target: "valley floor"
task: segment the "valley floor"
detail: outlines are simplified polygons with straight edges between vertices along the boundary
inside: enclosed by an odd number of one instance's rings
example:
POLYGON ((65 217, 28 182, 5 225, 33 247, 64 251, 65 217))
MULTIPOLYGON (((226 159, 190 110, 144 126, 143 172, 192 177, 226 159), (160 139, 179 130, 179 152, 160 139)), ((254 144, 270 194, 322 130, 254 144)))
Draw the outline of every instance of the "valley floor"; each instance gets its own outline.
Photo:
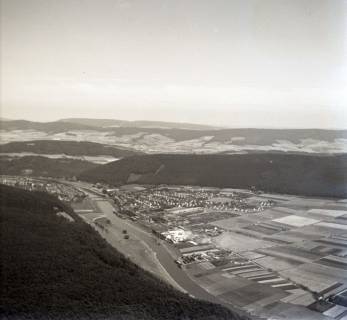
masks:
MULTIPOLYGON (((174 225, 182 224, 184 230, 192 233, 190 241, 178 242, 172 245, 158 238, 157 248, 169 247, 171 255, 168 260, 178 259, 184 261, 182 270, 197 284, 208 292, 207 299, 212 295, 220 302, 237 306, 255 315, 277 319, 344 319, 347 315, 347 308, 330 302, 323 306, 318 301, 344 292, 347 288, 347 240, 345 233, 347 226, 347 202, 342 199, 324 199, 272 194, 253 194, 246 190, 223 189, 223 197, 209 198, 220 203, 215 209, 194 207, 190 209, 179 208, 167 211, 165 224, 172 225, 166 229, 175 230, 174 225), (232 210, 228 204, 228 191, 230 195, 236 192, 240 198, 243 191, 242 209, 232 210), (203 223, 205 227, 213 226, 220 231, 208 238, 205 229, 196 227, 203 223), (224 256, 223 260, 218 258, 218 249, 224 256), (203 243, 195 243, 204 238, 203 243), (261 203, 264 207, 257 207, 261 203)), ((140 202, 143 206, 148 205, 148 200, 157 205, 156 199, 164 197, 158 190, 134 185, 126 187, 120 193, 126 194, 130 201, 140 202), (131 197, 136 191, 136 201, 131 197), (141 199, 141 191, 145 195, 141 199)), ((118 221, 131 230, 135 227, 141 235, 147 232, 148 239, 144 242, 153 241, 153 236, 148 233, 151 227, 155 229, 155 223, 142 220, 143 216, 139 213, 137 223, 118 217, 118 221)), ((174 199, 180 193, 189 195, 187 202, 191 201, 193 192, 217 193, 221 191, 215 188, 196 189, 187 193, 187 186, 178 186, 170 189, 174 199)), ((165 273, 158 272, 137 252, 133 257, 134 261, 165 277, 165 273)), ((168 281, 175 286, 175 279, 186 290, 186 280, 182 281, 178 272, 168 272, 173 277, 168 281)), ((149 261, 153 252, 148 251, 149 261)), ((111 219, 115 216, 112 212, 111 219)), ((109 233, 113 230, 110 226, 109 233)))
POLYGON ((208 188, 185 186, 147 186, 131 185, 107 190, 107 196, 97 187, 87 183, 63 181, 88 196, 82 201, 72 202, 75 212, 98 231, 108 242, 133 261, 178 289, 200 299, 220 303, 231 308, 236 307, 254 315, 274 319, 311 319, 347 320, 346 294, 347 288, 347 199, 314 198, 253 192, 248 190, 208 188))

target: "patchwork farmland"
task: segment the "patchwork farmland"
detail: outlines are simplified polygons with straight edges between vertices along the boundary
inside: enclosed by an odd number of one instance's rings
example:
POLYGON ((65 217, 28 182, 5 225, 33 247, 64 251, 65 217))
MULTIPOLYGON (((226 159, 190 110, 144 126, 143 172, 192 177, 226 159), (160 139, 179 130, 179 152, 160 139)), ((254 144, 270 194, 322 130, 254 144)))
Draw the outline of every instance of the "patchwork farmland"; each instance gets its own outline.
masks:
POLYGON ((110 195, 119 201, 124 210, 121 215, 154 232, 160 237, 168 241, 176 250, 177 262, 195 282, 222 301, 233 304, 251 313, 268 318, 279 315, 285 319, 344 319, 347 314, 344 295, 347 285, 347 205, 346 200, 310 198, 285 195, 263 194, 246 190, 209 188, 182 186, 139 187, 134 185, 112 191, 110 195))

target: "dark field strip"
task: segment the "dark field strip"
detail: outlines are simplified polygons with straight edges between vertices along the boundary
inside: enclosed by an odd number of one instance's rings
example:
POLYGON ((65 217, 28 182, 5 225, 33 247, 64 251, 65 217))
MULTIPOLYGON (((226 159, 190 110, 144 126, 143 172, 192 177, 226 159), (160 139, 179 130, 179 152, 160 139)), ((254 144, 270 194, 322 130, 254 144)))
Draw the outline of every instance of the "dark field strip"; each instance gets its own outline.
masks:
POLYGON ((291 290, 298 289, 295 285, 287 285, 289 286, 285 286, 278 288, 283 290, 286 291, 291 290))
POLYGON ((308 259, 314 260, 318 259, 322 257, 322 255, 316 254, 312 252, 304 250, 299 248, 289 247, 274 247, 276 248, 271 248, 271 251, 276 252, 284 253, 290 255, 294 257, 296 256, 308 259))
MULTIPOLYGON (((249 279, 249 280, 253 280, 253 278, 269 275, 270 274, 269 272, 265 270, 263 271, 259 270, 258 274, 248 275, 250 274, 243 275, 243 277, 249 279)), ((273 274, 272 272, 271 274, 273 274)))
POLYGON ((241 272, 237 275, 240 276, 245 277, 245 273, 247 277, 247 273, 258 271, 260 271, 264 270, 264 269, 257 267, 253 267, 251 268, 243 269, 242 272, 241 272))
POLYGON ((347 263, 340 262, 331 260, 324 258, 323 258, 316 262, 317 263, 330 267, 346 270, 347 270, 347 263))
POLYGON ((267 280, 271 280, 277 278, 278 276, 277 274, 271 273, 273 274, 266 275, 256 276, 248 278, 248 280, 256 281, 259 280, 257 281, 267 280))
POLYGON ((270 222, 263 222, 261 225, 268 228, 278 231, 278 232, 283 231, 288 231, 290 228, 284 225, 277 222, 273 222, 269 221, 270 222))
POLYGON ((236 305, 241 306, 245 306, 249 304, 255 303, 260 300, 274 295, 274 294, 278 295, 278 300, 288 295, 285 291, 276 289, 269 286, 255 283, 245 286, 233 291, 230 291, 220 296, 222 298, 228 301, 233 301, 236 305))
POLYGON ((338 255, 342 250, 339 248, 330 247, 324 246, 319 246, 313 249, 310 251, 318 254, 331 255, 338 255))
POLYGON ((253 231, 268 235, 272 235, 278 232, 278 230, 275 230, 262 225, 251 225, 244 228, 244 229, 253 231))
POLYGON ((228 260, 214 260, 216 261, 211 261, 212 264, 216 267, 224 268, 231 267, 234 265, 228 260))
POLYGON ((344 312, 339 315, 335 318, 336 320, 345 319, 346 316, 347 318, 347 310, 344 311, 344 312))
POLYGON ((319 292, 319 294, 321 294, 322 295, 327 293, 341 286, 343 284, 341 283, 336 283, 332 285, 319 292))
POLYGON ((289 245, 293 242, 292 241, 288 241, 281 239, 269 237, 264 237, 263 240, 272 241, 270 242, 276 243, 282 245, 289 245))
POLYGON ((347 242, 344 242, 344 240, 335 240, 317 239, 319 240, 315 240, 315 242, 321 243, 329 245, 331 245, 343 248, 347 248, 347 242))

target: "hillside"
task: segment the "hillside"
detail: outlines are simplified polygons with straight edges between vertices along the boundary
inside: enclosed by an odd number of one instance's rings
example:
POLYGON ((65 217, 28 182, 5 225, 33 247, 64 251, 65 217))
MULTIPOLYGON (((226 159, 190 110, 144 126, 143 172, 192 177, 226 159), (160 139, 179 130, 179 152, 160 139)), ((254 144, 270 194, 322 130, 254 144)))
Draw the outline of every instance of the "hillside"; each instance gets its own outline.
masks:
POLYGON ((5 175, 21 175, 23 174, 31 176, 63 177, 70 178, 78 175, 85 170, 89 170, 97 166, 96 164, 89 162, 80 160, 68 159, 52 159, 44 157, 38 156, 26 156, 12 159, 4 156, 0 157, 0 174, 5 175))
POLYGON ((31 141, 11 142, 0 146, 0 153, 15 153, 28 152, 40 154, 62 154, 76 156, 97 156, 101 155, 108 156, 112 156, 116 158, 125 157, 138 154, 139 153, 125 148, 118 148, 114 146, 99 144, 101 143, 96 143, 84 141, 75 141, 43 140, 37 140, 35 141, 31 141))
POLYGON ((44 132, 49 133, 54 133, 65 132, 71 130, 88 130, 93 128, 85 125, 73 123, 57 122, 59 121, 51 122, 35 122, 24 120, 0 120, 0 126, 1 130, 35 130, 44 132))
POLYGON ((296 129, 224 129, 182 124, 145 121, 132 122, 108 119, 64 119, 60 121, 46 123, 25 121, 24 120, 4 121, 0 122, 2 133, 2 143, 17 141, 50 140, 88 141, 149 153, 194 153, 205 154, 222 153, 231 154, 239 152, 264 151, 272 151, 305 153, 347 153, 347 130, 296 129))
POLYGON ((94 168, 81 174, 79 178, 93 182, 103 182, 116 185, 128 183, 157 184, 181 184, 222 187, 249 188, 253 187, 268 192, 316 196, 347 197, 347 155, 324 156, 266 153, 231 155, 152 155, 131 157, 94 168))
POLYGON ((1 317, 7 319, 124 319, 128 320, 143 319, 211 319, 242 319, 224 307, 192 299, 186 295, 178 292, 132 263, 106 243, 91 227, 80 220, 70 208, 48 194, 27 191, 0 185, 1 205, 1 305, 1 317), (55 214, 62 210, 73 217, 76 222, 71 222, 55 214))

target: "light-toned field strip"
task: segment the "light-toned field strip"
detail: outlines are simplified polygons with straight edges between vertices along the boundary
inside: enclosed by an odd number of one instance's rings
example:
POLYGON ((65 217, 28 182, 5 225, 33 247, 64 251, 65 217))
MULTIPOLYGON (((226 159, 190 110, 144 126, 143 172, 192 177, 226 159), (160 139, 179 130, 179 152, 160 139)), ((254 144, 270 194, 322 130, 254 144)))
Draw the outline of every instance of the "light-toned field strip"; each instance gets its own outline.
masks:
POLYGON ((346 286, 342 286, 335 288, 325 293, 328 294, 329 296, 334 295, 338 295, 342 294, 347 291, 347 290, 346 286))
POLYGON ((347 249, 347 240, 343 239, 331 238, 327 238, 325 239, 320 239, 316 241, 316 242, 328 244, 329 246, 346 247, 347 249))
POLYGON ((248 265, 237 266, 229 267, 221 270, 224 271, 229 271, 242 269, 249 268, 253 266, 252 264, 246 264, 248 265))
POLYGON ((301 227, 311 225, 320 222, 320 220, 319 220, 308 218, 303 217, 295 215, 290 215, 284 217, 272 220, 272 221, 295 227, 301 227))
POLYGON ((337 210, 319 209, 311 209, 307 211, 308 213, 315 214, 323 215, 329 217, 339 217, 343 215, 347 214, 347 211, 343 210, 337 210))
POLYGON ((292 293, 292 294, 280 300, 283 302, 287 303, 297 299, 298 298, 303 296, 307 294, 307 292, 301 289, 296 289, 288 291, 292 293))
POLYGON ((92 221, 95 222, 100 219, 107 219, 107 216, 104 214, 100 213, 97 217, 93 218, 92 221))
POLYGON ((340 305, 335 305, 335 306, 329 309, 323 313, 324 315, 329 316, 333 318, 335 318, 337 317, 347 310, 347 307, 339 306, 340 305))
POLYGON ((263 308, 268 305, 278 301, 281 297, 285 296, 287 294, 284 292, 280 294, 270 295, 272 296, 268 297, 264 298, 248 305, 245 307, 249 310, 256 310, 260 308, 263 308))
POLYGON ((347 257, 342 257, 330 255, 323 258, 326 260, 334 261, 342 263, 347 264, 347 257))
POLYGON ((292 215, 294 215, 301 211, 301 210, 289 208, 287 207, 275 207, 274 210, 277 211, 292 215))
POLYGON ((90 209, 75 209, 73 210, 77 213, 87 213, 94 212, 94 210, 90 209))
POLYGON ((346 235, 338 234, 340 235, 335 235, 331 238, 334 239, 338 239, 347 241, 347 235, 346 235))
POLYGON ((183 248, 179 250, 182 254, 185 253, 195 252, 211 249, 215 247, 210 244, 208 244, 206 245, 195 246, 191 247, 183 248))
POLYGON ((253 277, 249 277, 248 279, 253 281, 265 279, 269 278, 273 278, 277 276, 278 275, 272 272, 271 272, 266 275, 262 275, 253 277))
POLYGON ((211 262, 207 261, 205 262, 203 262, 199 264, 200 266, 206 270, 211 270, 215 268, 215 267, 211 262))
POLYGON ((330 228, 342 230, 347 230, 347 225, 334 223, 324 222, 320 222, 315 225, 317 226, 330 228))
POLYGON ((294 254, 296 253, 294 251, 292 254, 279 252, 274 251, 265 249, 262 249, 261 252, 268 256, 275 257, 279 258, 288 259, 299 262, 308 263, 312 261, 312 259, 309 259, 304 257, 300 257, 294 254))
POLYGON ((272 199, 271 198, 280 200, 287 201, 293 198, 292 196, 287 196, 272 194, 264 193, 260 195, 259 196, 259 197, 264 198, 268 198, 272 199))
POLYGON ((287 282, 282 284, 277 284, 271 285, 272 287, 277 288, 288 286, 290 286, 294 284, 291 282, 287 282))
POLYGON ((233 271, 231 272, 236 275, 241 275, 248 272, 260 270, 260 268, 258 267, 253 267, 253 268, 245 270, 241 270, 233 271))
MULTIPOLYGON (((238 272, 238 274, 245 274, 249 275, 247 274, 254 272, 265 271, 264 269, 256 265, 255 264, 252 268, 240 270, 236 272, 238 272)), ((233 272, 233 273, 237 274, 234 272, 233 272)))
POLYGON ((266 280, 256 281, 261 284, 266 284, 271 283, 284 281, 286 279, 284 279, 280 277, 278 277, 278 278, 266 280))
POLYGON ((240 255, 243 257, 250 260, 253 260, 264 257, 264 255, 256 252, 250 251, 248 252, 244 252, 240 255))
POLYGON ((310 305, 316 301, 312 295, 312 294, 307 292, 307 293, 296 298, 290 301, 291 304, 293 304, 305 306, 305 307, 310 305))
POLYGON ((245 278, 250 278, 260 276, 265 276, 271 274, 270 272, 262 270, 260 270, 256 271, 249 272, 246 274, 242 276, 245 278))
MULTIPOLYGON (((158 259, 157 256, 156 252, 154 252, 146 242, 142 240, 138 240, 141 245, 147 249, 150 253, 155 264, 159 269, 160 270, 158 270, 161 275, 162 276, 158 276, 164 279, 174 287, 179 290, 185 293, 187 293, 187 291, 180 286, 171 276, 158 259)), ((95 218, 93 219, 89 219, 85 216, 89 215, 87 214, 80 213, 79 216, 80 217, 87 223, 95 227, 94 223, 93 223, 95 218)), ((104 235, 100 234, 105 240, 109 242, 110 245, 114 247, 125 255, 127 254, 123 251, 119 249, 121 248, 115 246, 115 243, 119 243, 119 241, 114 242, 109 238, 105 238, 104 235)), ((105 214, 98 212, 94 212, 94 210, 92 210, 94 214, 99 216, 100 218, 100 215, 105 216, 105 214)), ((148 269, 148 271, 153 272, 152 270, 148 269)), ((96 229, 99 233, 100 233, 100 230, 96 229)), ((134 235, 131 237, 134 238, 134 235)))

